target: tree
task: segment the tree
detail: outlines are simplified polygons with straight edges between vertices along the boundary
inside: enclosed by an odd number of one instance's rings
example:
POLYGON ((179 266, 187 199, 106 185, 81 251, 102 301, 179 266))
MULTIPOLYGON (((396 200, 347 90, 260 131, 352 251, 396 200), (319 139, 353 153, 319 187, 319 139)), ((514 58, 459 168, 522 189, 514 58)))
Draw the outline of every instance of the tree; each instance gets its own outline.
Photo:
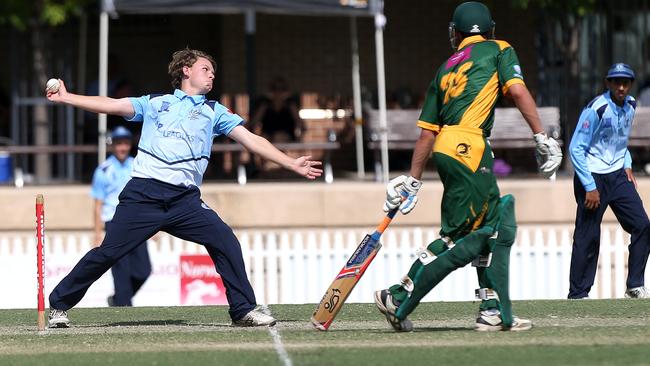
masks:
MULTIPOLYGON (((562 99, 564 103, 560 104, 562 117, 562 128, 565 142, 571 138, 571 131, 579 116, 580 106, 583 101, 580 92, 580 66, 579 61, 580 37, 585 17, 597 11, 597 0, 510 0, 514 7, 522 9, 528 9, 532 8, 539 9, 543 25, 542 31, 545 32, 546 39, 559 51, 562 56, 564 68, 564 84, 561 89, 564 94, 562 99)), ((566 163, 570 159, 564 159, 566 163)))
POLYGON ((579 72, 578 58, 580 34, 585 16, 596 11, 596 0, 512 0, 513 4, 517 7, 524 9, 531 7, 536 7, 542 10, 542 15, 544 18, 545 32, 547 33, 548 39, 554 41, 555 45, 566 57, 566 59, 569 63, 569 70, 573 76, 577 76, 579 72), (556 26, 560 26, 560 36, 556 37, 556 26))
MULTIPOLYGON (((8 24, 20 31, 28 33, 33 52, 32 73, 36 85, 45 86, 48 76, 48 64, 46 60, 46 47, 44 36, 49 28, 62 25, 72 16, 81 14, 85 6, 95 1, 92 0, 3 0, 0 4, 0 24, 8 24)), ((36 145, 47 145, 49 138, 49 125, 47 119, 47 109, 45 105, 35 105, 33 113, 33 117, 35 125, 34 138, 36 145)), ((49 154, 37 154, 35 161, 35 173, 37 178, 42 180, 49 178, 50 174, 49 154)))

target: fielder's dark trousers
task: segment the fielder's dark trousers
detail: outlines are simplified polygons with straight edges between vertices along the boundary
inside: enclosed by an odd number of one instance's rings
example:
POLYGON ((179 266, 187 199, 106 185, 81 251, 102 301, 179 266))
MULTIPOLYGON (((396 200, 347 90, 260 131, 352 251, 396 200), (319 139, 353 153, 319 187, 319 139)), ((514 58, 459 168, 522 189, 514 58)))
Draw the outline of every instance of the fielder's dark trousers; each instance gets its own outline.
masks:
POLYGON ((233 320, 239 320, 256 306, 255 296, 247 277, 240 245, 233 232, 212 209, 202 203, 198 187, 188 188, 169 184, 151 179, 132 178, 119 196, 120 201, 112 221, 107 223, 105 239, 100 246, 89 251, 57 286, 50 295, 50 308, 68 311, 82 299, 89 287, 120 259, 141 245, 158 231, 164 231, 179 238, 204 245, 216 266, 217 271, 222 277, 230 307, 230 315, 233 320))
POLYGON ((628 182, 626 172, 622 169, 611 173, 605 174, 592 173, 600 196, 600 206, 593 210, 586 209, 584 200, 586 193, 582 184, 575 175, 574 180, 574 193, 577 204, 577 208, 570 273, 570 287, 568 298, 575 299, 586 297, 594 283, 599 255, 600 233, 601 223, 605 210, 609 206, 617 218, 623 229, 631 235, 631 241, 629 248, 627 288, 639 287, 644 285, 644 275, 646 264, 650 250, 650 222, 644 209, 643 204, 632 182, 628 182))
POLYGON ((132 251, 117 261, 111 268, 115 291, 110 305, 117 306, 132 306, 132 298, 148 278, 151 272, 151 264, 146 243, 137 246, 133 251, 132 251))

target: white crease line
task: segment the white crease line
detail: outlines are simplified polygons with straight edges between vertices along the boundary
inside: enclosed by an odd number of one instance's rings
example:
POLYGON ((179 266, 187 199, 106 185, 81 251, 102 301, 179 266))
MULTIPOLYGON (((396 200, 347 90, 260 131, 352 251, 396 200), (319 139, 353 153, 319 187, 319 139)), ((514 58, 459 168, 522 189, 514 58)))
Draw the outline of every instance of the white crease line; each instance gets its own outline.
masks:
POLYGON ((271 335, 273 339, 274 345, 275 350, 278 355, 284 366, 292 366, 293 364, 282 342, 281 336, 278 330, 275 326, 268 326, 268 330, 271 335))

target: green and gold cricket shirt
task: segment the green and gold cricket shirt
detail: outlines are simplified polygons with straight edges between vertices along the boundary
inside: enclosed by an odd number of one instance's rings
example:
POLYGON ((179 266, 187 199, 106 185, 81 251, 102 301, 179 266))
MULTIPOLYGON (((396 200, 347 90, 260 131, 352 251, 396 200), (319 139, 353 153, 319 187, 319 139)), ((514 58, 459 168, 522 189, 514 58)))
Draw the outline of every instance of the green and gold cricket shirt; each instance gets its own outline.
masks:
POLYGON ((524 84, 522 73, 515 50, 506 41, 488 40, 479 35, 465 38, 459 47, 458 51, 442 64, 427 91, 425 102, 416 126, 438 133, 433 152, 441 152, 451 156, 467 165, 473 171, 477 170, 484 147, 484 137, 489 137, 494 121, 494 109, 498 100, 514 84, 524 84), (469 149, 474 149, 473 154, 474 158, 469 159, 469 149), (469 140, 466 142, 459 142, 458 135, 465 135, 461 140, 469 140))

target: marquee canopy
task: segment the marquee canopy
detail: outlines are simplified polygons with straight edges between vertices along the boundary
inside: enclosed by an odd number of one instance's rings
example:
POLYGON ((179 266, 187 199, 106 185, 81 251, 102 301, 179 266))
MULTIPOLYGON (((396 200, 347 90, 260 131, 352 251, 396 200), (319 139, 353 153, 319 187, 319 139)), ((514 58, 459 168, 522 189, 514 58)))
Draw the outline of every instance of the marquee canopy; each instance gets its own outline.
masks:
MULTIPOLYGON (((375 16, 375 44, 378 84, 379 122, 381 129, 381 143, 382 177, 375 177, 379 180, 388 181, 388 150, 386 120, 386 101, 383 38, 383 30, 386 20, 383 14, 383 0, 101 0, 102 10, 100 17, 100 40, 99 83, 100 95, 106 95, 107 85, 108 35, 108 15, 127 14, 246 14, 247 51, 247 67, 249 74, 254 72, 250 66, 254 57, 252 37, 255 32, 255 13, 265 13, 290 15, 337 16, 346 16, 351 18, 351 35, 352 41, 354 110, 356 123, 356 142, 358 175, 361 179, 364 175, 363 156, 363 146, 361 126, 361 105, 358 48, 356 41, 356 16, 375 16)), ((99 124, 98 158, 101 163, 106 157, 106 115, 100 115, 99 124)), ((254 88, 249 84, 249 95, 254 88)))
POLYGON ((375 1, 370 0, 103 0, 103 10, 112 13, 143 13, 150 14, 173 13, 177 14, 184 13, 239 13, 249 10, 264 13, 307 15, 342 15, 369 16, 374 14, 375 1))

